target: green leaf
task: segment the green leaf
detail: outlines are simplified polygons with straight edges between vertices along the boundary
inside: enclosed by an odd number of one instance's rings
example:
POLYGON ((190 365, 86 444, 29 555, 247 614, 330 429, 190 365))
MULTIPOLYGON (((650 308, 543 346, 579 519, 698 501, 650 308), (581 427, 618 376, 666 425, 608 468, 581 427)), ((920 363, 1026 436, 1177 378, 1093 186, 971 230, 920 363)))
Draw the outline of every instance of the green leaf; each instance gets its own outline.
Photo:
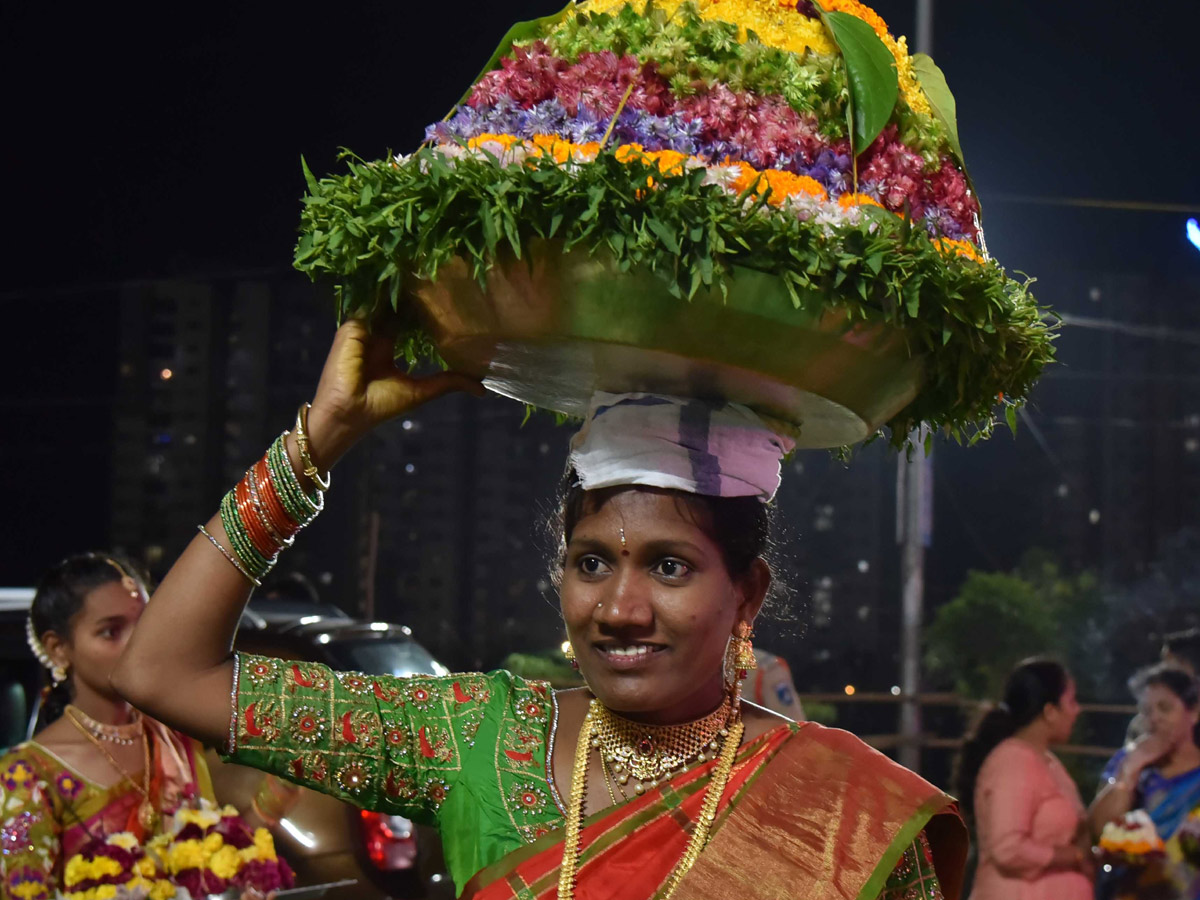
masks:
POLYGON ((318 182, 308 166, 306 160, 302 154, 301 160, 303 173, 307 184, 308 190, 311 195, 317 195, 319 192, 318 182))
POLYGON ((898 78, 891 53, 868 23, 848 13, 823 11, 818 1, 816 5, 832 38, 841 51, 846 64, 852 111, 850 120, 854 147, 856 155, 865 151, 888 123, 899 97, 898 78))
POLYGON ((1008 405, 1005 410, 1005 414, 1008 425, 1014 437, 1016 437, 1018 428, 1017 416, 1018 410, 1016 405, 1008 405))
POLYGON ((956 115, 956 102, 943 73, 930 56, 921 53, 911 55, 913 70, 929 102, 934 118, 942 124, 946 130, 949 143, 959 162, 963 163, 963 156, 958 133, 956 115))
POLYGON ((677 254, 681 251, 676 234, 671 228, 657 219, 652 218, 647 220, 646 225, 659 239, 670 253, 677 254))
POLYGON ((496 50, 469 88, 459 100, 458 104, 464 103, 469 96, 475 83, 494 68, 511 50, 514 43, 535 39, 541 35, 543 28, 556 24, 575 8, 575 0, 571 0, 562 10, 557 13, 531 20, 519 22, 513 25, 504 36, 496 50))

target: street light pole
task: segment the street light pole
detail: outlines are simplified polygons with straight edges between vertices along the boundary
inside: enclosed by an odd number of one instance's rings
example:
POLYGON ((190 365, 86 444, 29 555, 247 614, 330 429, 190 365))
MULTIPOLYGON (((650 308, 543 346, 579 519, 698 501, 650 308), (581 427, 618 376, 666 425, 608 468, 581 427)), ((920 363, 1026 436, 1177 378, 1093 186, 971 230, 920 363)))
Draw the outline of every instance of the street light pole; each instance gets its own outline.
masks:
MULTIPOLYGON (((899 761, 908 768, 916 770, 920 767, 921 706, 918 700, 921 688, 921 657, 925 550, 932 539, 932 457, 923 454, 924 432, 918 428, 910 436, 916 448, 911 459, 900 458, 897 482, 897 535, 901 550, 902 597, 900 682, 904 699, 900 709, 900 744, 899 761)), ((916 51, 928 54, 932 52, 934 0, 916 0, 916 51)))

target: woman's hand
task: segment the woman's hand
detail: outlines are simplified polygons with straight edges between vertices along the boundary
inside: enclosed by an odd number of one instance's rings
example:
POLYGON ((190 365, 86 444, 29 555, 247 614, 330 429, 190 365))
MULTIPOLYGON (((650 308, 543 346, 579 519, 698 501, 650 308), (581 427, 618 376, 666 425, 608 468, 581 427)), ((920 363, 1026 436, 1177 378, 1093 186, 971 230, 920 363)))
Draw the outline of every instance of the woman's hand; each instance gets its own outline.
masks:
POLYGON ((1121 768, 1121 778, 1131 777, 1135 780, 1143 769, 1163 759, 1170 752, 1171 747, 1168 741, 1153 733, 1148 733, 1138 739, 1128 753, 1121 768))
POLYGON ((460 390, 482 395, 484 390, 478 380, 458 373, 445 372, 423 377, 412 377, 397 367, 394 358, 394 342, 391 336, 370 333, 363 320, 348 320, 338 329, 324 367, 308 418, 312 457, 319 467, 326 471, 359 439, 379 424, 444 394, 460 390))

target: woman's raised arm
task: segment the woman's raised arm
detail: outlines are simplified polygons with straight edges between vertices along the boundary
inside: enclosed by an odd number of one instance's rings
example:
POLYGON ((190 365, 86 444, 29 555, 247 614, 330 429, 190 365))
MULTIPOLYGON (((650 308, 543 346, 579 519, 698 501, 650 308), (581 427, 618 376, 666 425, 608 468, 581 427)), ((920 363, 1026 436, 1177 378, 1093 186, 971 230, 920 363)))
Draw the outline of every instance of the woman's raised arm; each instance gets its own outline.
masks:
MULTIPOLYGON (((228 734, 231 706, 232 673, 231 646, 241 614, 253 585, 227 557, 233 546, 217 514, 205 526, 212 539, 198 533, 155 591, 128 644, 111 682, 130 703, 164 722, 211 744, 222 743, 228 734)), ((477 381, 456 373, 443 373, 415 379, 395 367, 391 338, 370 334, 363 323, 353 319, 338 329, 308 416, 309 456, 320 472, 327 472, 352 445, 376 425, 454 390, 483 391, 477 381)), ((305 475, 294 433, 284 443, 292 467, 306 492, 315 486, 305 475)))

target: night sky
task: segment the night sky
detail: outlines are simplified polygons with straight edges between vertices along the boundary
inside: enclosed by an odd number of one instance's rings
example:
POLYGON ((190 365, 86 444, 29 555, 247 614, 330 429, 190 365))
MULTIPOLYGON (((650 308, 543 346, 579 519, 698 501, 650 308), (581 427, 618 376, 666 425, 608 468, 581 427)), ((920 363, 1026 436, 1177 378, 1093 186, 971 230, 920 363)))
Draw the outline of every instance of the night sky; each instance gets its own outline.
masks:
MULTIPOLYGON (((467 3, 77 5, 9 3, 3 15, 5 268, 0 291, 8 333, 0 401, 7 423, 1 460, 8 494, 41 506, 40 519, 69 518, 72 537, 102 536, 108 518, 101 495, 85 486, 105 482, 104 471, 46 472, 38 468, 38 447, 73 440, 102 420, 113 388, 115 309, 89 302, 91 287, 132 279, 289 266, 302 189, 301 154, 316 173, 334 170, 339 145, 368 158, 414 148, 427 124, 447 113, 512 21, 553 13, 556 2, 467 3)), ((1012 197, 1068 197, 1157 203, 1200 204, 1197 113, 1199 5, 1192 3, 993 2, 942 0, 937 4, 934 53, 958 99, 961 142, 985 208, 989 248, 1010 269, 1101 266, 1200 275, 1200 256, 1184 241, 1184 214, 1108 212, 1014 203, 1012 197)), ((896 33, 913 33, 913 4, 907 0, 878 0, 874 5, 896 33)), ((1 583, 28 571, 16 561, 0 572, 1 583)), ((7 521, 34 512, 10 500, 7 521)))

